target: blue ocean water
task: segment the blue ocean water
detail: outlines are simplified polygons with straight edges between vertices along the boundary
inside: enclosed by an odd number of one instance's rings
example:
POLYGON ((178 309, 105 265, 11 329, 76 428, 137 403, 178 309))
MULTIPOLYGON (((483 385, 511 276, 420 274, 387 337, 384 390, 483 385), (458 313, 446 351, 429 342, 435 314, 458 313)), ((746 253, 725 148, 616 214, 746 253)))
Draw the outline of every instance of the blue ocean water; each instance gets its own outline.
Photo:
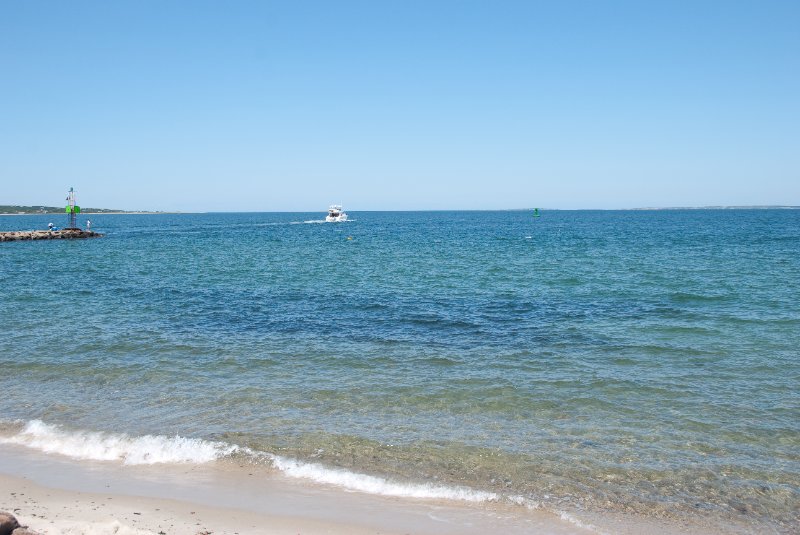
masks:
MULTIPOLYGON (((800 522, 800 210, 667 210, 663 211, 544 211, 538 219, 529 211, 467 212, 358 212, 349 223, 324 224, 320 213, 92 215, 93 228, 107 235, 100 239, 1 243, 0 248, 0 371, 0 414, 7 435, 20 432, 20 423, 38 420, 65 430, 199 438, 396 481, 464 487, 552 507, 734 522, 756 529, 791 532, 800 522)), ((45 228, 51 216, 0 217, 0 230, 45 228)))

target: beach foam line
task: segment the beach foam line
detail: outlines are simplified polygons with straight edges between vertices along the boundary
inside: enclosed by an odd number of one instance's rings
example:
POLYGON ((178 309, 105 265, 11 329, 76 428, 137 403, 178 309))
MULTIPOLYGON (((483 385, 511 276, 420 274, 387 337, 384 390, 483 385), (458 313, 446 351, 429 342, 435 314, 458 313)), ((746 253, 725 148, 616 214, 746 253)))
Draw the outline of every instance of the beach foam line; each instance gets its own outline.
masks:
POLYGON ((171 437, 151 435, 132 437, 125 434, 113 434, 101 432, 81 431, 65 431, 58 426, 45 423, 40 420, 32 420, 27 422, 19 432, 9 437, 0 437, 0 443, 21 445, 48 453, 54 453, 80 460, 119 461, 127 465, 142 465, 164 463, 206 463, 234 453, 240 448, 221 442, 214 442, 177 436, 171 437))
POLYGON ((266 462, 286 477, 309 480, 316 483, 334 486, 346 490, 387 496, 426 499, 441 499, 472 502, 500 501, 500 496, 492 492, 479 491, 463 487, 416 483, 395 482, 384 478, 292 459, 231 444, 177 436, 172 437, 152 435, 133 437, 128 435, 91 431, 68 431, 56 425, 48 424, 40 420, 33 420, 26 422, 18 422, 22 427, 10 436, 0 436, 0 444, 20 445, 50 454, 57 454, 80 460, 88 460, 121 462, 126 465, 149 465, 163 463, 186 463, 203 464, 239 454, 243 454, 255 462, 266 462))
POLYGON ((570 514, 564 511, 557 511, 558 514, 561 520, 568 522, 580 528, 597 533, 600 535, 610 535, 591 524, 588 524, 582 521, 570 514))
POLYGON ((289 477, 311 480, 315 482, 336 486, 347 490, 387 496, 426 499, 443 499, 473 502, 498 501, 499 497, 496 493, 479 491, 463 487, 454 487, 438 485, 411 483, 398 483, 380 477, 356 473, 341 469, 330 468, 314 463, 308 463, 271 455, 273 466, 289 477))

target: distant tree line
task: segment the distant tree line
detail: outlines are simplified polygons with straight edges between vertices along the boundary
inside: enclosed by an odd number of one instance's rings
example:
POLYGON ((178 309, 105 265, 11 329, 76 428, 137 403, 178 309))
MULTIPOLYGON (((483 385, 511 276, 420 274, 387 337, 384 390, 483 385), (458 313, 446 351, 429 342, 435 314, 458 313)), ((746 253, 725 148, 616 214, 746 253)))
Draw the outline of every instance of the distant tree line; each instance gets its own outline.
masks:
MULTIPOLYGON (((31 206, 9 205, 0 205, 0 214, 61 214, 65 213, 65 207, 43 206, 31 206)), ((126 212, 122 210, 96 208, 81 208, 82 212, 104 213, 111 212, 126 212)))

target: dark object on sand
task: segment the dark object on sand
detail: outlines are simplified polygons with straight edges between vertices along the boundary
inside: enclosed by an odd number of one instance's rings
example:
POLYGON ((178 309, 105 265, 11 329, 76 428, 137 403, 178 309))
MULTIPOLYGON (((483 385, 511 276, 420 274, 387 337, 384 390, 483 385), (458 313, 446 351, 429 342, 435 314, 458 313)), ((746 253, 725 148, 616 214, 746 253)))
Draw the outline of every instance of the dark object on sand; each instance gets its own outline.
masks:
POLYGON ((42 535, 39 533, 28 529, 27 526, 21 526, 13 515, 9 513, 0 511, 0 535, 42 535))
POLYGON ((0 512, 0 535, 11 535, 14 530, 20 527, 19 523, 14 516, 9 513, 5 512, 0 512))

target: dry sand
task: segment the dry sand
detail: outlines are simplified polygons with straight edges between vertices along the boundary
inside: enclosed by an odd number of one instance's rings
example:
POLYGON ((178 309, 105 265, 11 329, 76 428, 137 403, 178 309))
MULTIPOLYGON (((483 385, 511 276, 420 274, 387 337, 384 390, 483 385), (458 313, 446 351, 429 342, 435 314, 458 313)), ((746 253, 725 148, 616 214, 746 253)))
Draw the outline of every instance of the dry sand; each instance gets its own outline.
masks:
POLYGON ((187 503, 177 500, 80 492, 43 487, 26 479, 2 475, 0 479, 0 510, 5 510, 15 515, 20 523, 44 535, 113 535, 188 534, 270 534, 290 535, 318 533, 366 535, 378 532, 365 527, 274 515, 267 515, 240 510, 187 503))

